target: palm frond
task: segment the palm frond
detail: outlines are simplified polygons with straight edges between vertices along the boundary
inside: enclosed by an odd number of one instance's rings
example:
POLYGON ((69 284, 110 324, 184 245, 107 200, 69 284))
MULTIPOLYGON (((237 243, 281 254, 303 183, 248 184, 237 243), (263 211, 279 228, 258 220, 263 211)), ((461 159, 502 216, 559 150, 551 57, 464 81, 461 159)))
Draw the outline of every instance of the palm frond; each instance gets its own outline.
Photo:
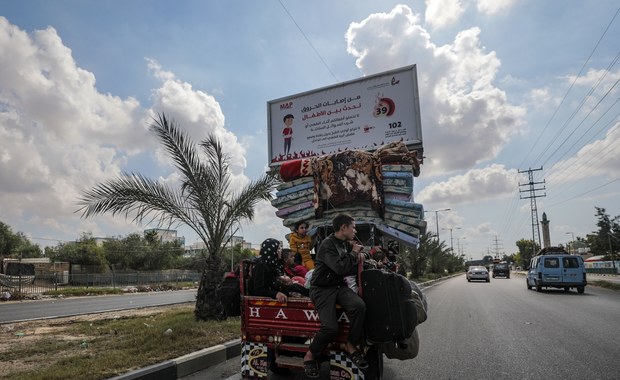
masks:
POLYGON ((192 187, 194 192, 200 189, 199 180, 197 176, 201 171, 201 163, 194 144, 176 125, 173 121, 169 121, 164 114, 159 114, 155 122, 151 124, 150 129, 159 139, 169 153, 176 166, 181 172, 183 179, 183 185, 187 187, 192 187))
POLYGON ((78 211, 82 211, 82 217, 88 217, 109 212, 113 215, 123 214, 126 218, 133 214, 135 221, 142 222, 148 218, 175 221, 183 223, 192 223, 184 198, 181 194, 166 186, 137 174, 124 174, 119 177, 100 184, 90 190, 84 192, 77 205, 82 205, 78 211))

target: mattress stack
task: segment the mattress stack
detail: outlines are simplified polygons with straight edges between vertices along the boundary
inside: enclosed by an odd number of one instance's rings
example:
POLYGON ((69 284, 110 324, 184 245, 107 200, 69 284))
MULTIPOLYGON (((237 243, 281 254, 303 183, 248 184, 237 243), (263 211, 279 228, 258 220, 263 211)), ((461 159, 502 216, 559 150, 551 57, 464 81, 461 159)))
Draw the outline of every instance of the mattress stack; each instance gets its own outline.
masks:
POLYGON ((355 220, 357 225, 371 224, 378 230, 392 238, 411 246, 417 246, 419 242, 419 235, 426 233, 423 205, 413 202, 413 184, 415 169, 412 165, 397 163, 381 163, 381 181, 383 193, 383 219, 377 210, 372 208, 369 202, 353 202, 333 208, 325 208, 320 219, 316 218, 315 207, 318 197, 315 196, 315 180, 311 169, 310 158, 288 164, 286 162, 279 171, 284 181, 277 188, 276 197, 271 202, 273 206, 277 208, 276 215, 283 219, 283 225, 292 229, 295 224, 300 221, 306 221, 311 229, 324 226, 331 226, 331 222, 334 216, 340 213, 350 214, 355 220), (295 174, 291 175, 291 166, 295 168, 295 174))

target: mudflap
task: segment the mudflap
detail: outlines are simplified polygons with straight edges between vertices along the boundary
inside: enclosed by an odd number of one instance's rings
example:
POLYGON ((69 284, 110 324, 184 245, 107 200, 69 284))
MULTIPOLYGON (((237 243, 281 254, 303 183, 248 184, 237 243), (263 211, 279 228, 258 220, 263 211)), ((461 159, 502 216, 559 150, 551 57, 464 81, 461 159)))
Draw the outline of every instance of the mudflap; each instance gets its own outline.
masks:
POLYGON ((330 350, 330 361, 329 380, 362 380, 366 379, 365 373, 354 364, 349 358, 344 351, 336 351, 330 350))
POLYGON ((365 380, 383 380, 383 367, 384 361, 383 352, 382 348, 378 345, 373 345, 368 348, 365 357, 370 367, 365 371, 365 380))
POLYGON ((267 346, 264 344, 243 341, 241 349, 241 374, 243 379, 267 379, 269 367, 268 354, 267 346))

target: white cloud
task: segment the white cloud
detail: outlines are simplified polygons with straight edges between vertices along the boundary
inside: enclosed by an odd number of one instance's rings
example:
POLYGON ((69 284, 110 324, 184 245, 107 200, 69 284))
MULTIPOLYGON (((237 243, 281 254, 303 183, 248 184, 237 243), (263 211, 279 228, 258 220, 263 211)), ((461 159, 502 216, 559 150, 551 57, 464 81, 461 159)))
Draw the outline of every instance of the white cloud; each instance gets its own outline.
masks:
POLYGON ((426 4, 425 21, 433 28, 439 28, 452 25, 459 21, 459 20, 465 11, 465 7, 462 1, 458 0, 425 0, 426 4))
POLYGON ((595 141, 585 146, 578 151, 576 155, 557 163, 550 168, 548 180, 553 182, 557 185, 579 181, 587 178, 599 176, 604 176, 609 179, 614 179, 620 177, 620 149, 617 142, 620 141, 620 123, 616 123, 613 127, 608 130, 604 138, 595 141))
POLYGON ((478 11, 488 15, 493 15, 510 8, 515 4, 516 0, 477 0, 477 7, 478 11))
POLYGON ((135 153, 144 146, 145 130, 136 123, 136 115, 140 113, 138 103, 134 98, 122 99, 96 92, 94 74, 77 67, 69 49, 63 45, 54 28, 37 31, 29 35, 0 17, 0 81, 0 140, 2 155, 0 162, 0 192, 1 216, 8 222, 19 217, 35 215, 43 221, 58 219, 53 224, 64 230, 71 219, 76 226, 76 201, 81 188, 94 183, 97 179, 117 175, 125 159, 119 152, 135 153))
POLYGON ((470 168, 475 165, 495 158, 514 135, 521 133, 526 109, 508 103, 505 92, 493 85, 501 63, 494 52, 486 52, 479 41, 480 29, 473 28, 459 32, 453 43, 441 46, 432 43, 429 33, 419 24, 420 16, 414 14, 408 6, 398 5, 390 13, 372 14, 360 23, 352 23, 346 34, 348 52, 355 57, 357 66, 366 74, 379 72, 415 63, 417 67, 425 145, 425 175, 429 175, 470 168), (455 151, 454 146, 460 146, 461 150, 455 151))
POLYGON ((422 189, 416 198, 416 202, 424 204, 448 204, 452 205, 484 201, 484 200, 504 198, 512 195, 518 186, 517 171, 513 169, 507 171, 503 165, 494 164, 490 166, 482 169, 474 169, 469 171, 462 175, 455 176, 443 182, 434 182, 422 189))
MULTIPOLYGON (((0 91, 0 203, 0 219, 17 230, 37 231, 36 225, 44 225, 59 236, 75 239, 80 232, 92 231, 94 235, 124 234, 141 228, 120 217, 103 216, 83 221, 76 212, 78 199, 82 191, 98 183, 119 175, 135 156, 152 154, 158 146, 156 139, 147 130, 156 112, 168 112, 197 143, 209 133, 216 134, 231 157, 234 189, 246 183, 249 179, 242 173, 246 166, 245 150, 232 133, 224 128, 224 115, 214 97, 177 79, 174 74, 163 70, 155 61, 148 61, 151 72, 162 81, 161 87, 152 91, 153 108, 145 110, 135 98, 124 99, 97 91, 94 74, 79 67, 53 27, 28 34, 13 25, 0 16, 0 91)), ((167 175, 164 171, 161 181, 176 181, 176 175, 170 168, 167 175)))

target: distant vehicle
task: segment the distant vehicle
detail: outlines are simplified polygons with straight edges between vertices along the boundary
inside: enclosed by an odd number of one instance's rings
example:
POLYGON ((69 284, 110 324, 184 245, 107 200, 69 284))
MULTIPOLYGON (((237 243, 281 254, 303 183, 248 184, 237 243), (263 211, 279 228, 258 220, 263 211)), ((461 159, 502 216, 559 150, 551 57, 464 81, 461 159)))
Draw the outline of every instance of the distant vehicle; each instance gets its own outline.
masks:
POLYGON ((473 280, 483 280, 490 283, 490 279, 489 272, 486 267, 482 266, 471 266, 473 267, 469 267, 469 269, 466 274, 467 281, 470 282, 473 280))
POLYGON ((550 287, 564 289, 565 292, 569 292, 571 288, 575 288, 579 294, 584 293, 587 283, 584 262, 581 256, 573 255, 569 255, 564 249, 557 247, 548 247, 540 250, 537 256, 532 257, 526 280, 527 289, 536 288, 536 291, 541 292, 543 287, 547 288, 550 287))
POLYGON ((502 262, 495 264, 493 267, 493 271, 492 277, 495 278, 499 276, 505 277, 509 279, 510 277, 510 267, 507 262, 502 262))

